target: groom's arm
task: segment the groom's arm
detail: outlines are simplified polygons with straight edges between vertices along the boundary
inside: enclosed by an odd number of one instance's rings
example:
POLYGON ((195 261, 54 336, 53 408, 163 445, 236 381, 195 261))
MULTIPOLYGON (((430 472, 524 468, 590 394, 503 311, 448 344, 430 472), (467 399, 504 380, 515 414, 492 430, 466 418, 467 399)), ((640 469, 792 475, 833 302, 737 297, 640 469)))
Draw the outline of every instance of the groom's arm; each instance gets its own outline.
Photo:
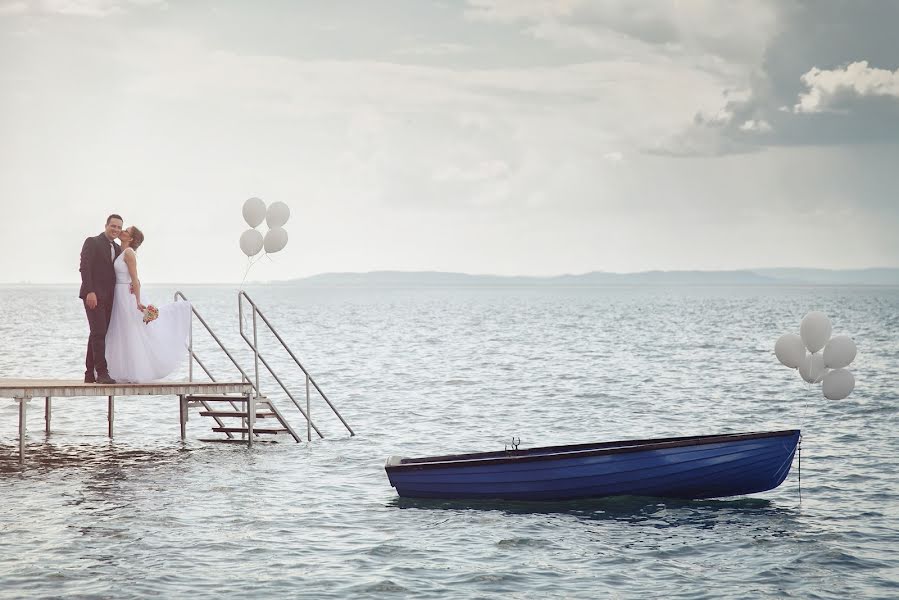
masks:
POLYGON ((85 300, 90 295, 95 293, 93 281, 92 260, 92 251, 91 238, 87 238, 84 243, 81 251, 80 260, 80 270, 82 282, 85 292, 85 300))

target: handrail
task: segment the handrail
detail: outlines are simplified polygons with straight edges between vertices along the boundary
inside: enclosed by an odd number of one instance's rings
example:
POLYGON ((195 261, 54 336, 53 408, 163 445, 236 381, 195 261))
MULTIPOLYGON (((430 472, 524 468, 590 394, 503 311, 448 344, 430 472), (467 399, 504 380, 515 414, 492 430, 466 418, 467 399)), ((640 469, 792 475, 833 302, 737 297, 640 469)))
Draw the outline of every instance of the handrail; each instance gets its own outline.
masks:
MULTIPOLYGON (((182 299, 190 304, 191 312, 201 323, 210 335, 242 375, 242 382, 249 383, 258 399, 260 395, 258 383, 258 365, 257 369, 257 378, 255 384, 227 349, 209 325, 181 291, 175 291, 174 300, 182 299)), ((188 347, 189 359, 189 380, 193 382, 193 359, 197 362, 209 378, 215 383, 216 379, 206 367, 193 350, 192 326, 189 331, 188 347)), ((289 425, 284 425, 298 443, 300 439, 289 425)), ((224 423, 216 416, 212 417, 220 427, 224 427, 224 423)), ((270 408, 278 414, 279 419, 283 422, 283 418, 274 406, 270 404, 270 408)), ((200 402, 208 411, 212 410, 206 401, 200 402)), ((228 402, 236 411, 240 408, 233 401, 228 402)), ((243 419, 245 425, 252 431, 252 425, 247 425, 247 417, 243 419)), ((233 434, 225 431, 227 438, 234 438, 233 434)), ((322 437, 321 433, 316 428, 316 432, 322 437)))
MULTIPOLYGON (((199 313, 181 291, 176 291, 174 295, 174 301, 178 301, 179 297, 190 305, 192 315, 196 317, 216 342, 242 374, 244 379, 249 382, 248 378, 241 368, 199 313)), ((188 347, 188 373, 189 381, 193 381, 193 361, 195 360, 212 382, 216 382, 215 378, 193 350, 193 337, 192 326, 189 330, 188 347)), ((224 427, 225 423, 218 417, 212 417, 219 427, 224 427)), ((200 402, 207 411, 213 410, 206 401, 200 402)), ((234 438, 233 434, 229 432, 225 432, 227 438, 234 438)), ((233 401, 228 403, 236 410, 238 407, 233 401)))
POLYGON ((351 435, 356 435, 352 429, 289 347, 255 303, 244 291, 240 290, 238 294, 239 332, 241 336, 254 352, 257 383, 259 363, 260 360, 290 399, 307 420, 307 438, 311 438, 311 434, 308 430, 310 425, 320 437, 324 437, 312 421, 309 412, 309 383, 311 383, 351 435), (258 347, 256 318, 257 314, 303 372, 306 378, 306 392, 307 408, 305 412, 259 351, 258 347), (244 298, 253 307, 253 341, 251 342, 244 330, 243 315, 243 302, 244 298))
MULTIPOLYGON (((258 388, 253 383, 247 374, 238 363, 216 335, 211 328, 191 304, 191 309, 192 313, 201 323, 237 369, 241 374, 246 382, 250 384, 258 396, 259 392, 258 388)), ((189 301, 182 292, 176 291, 174 297, 176 301, 179 297, 185 301, 189 301)), ((212 380, 216 381, 209 372, 197 357, 197 361, 212 380)), ((189 342, 190 343, 189 352, 191 356, 196 358, 196 354, 193 352, 192 343, 192 333, 189 342)), ((192 381, 192 368, 189 371, 189 380, 192 381)))

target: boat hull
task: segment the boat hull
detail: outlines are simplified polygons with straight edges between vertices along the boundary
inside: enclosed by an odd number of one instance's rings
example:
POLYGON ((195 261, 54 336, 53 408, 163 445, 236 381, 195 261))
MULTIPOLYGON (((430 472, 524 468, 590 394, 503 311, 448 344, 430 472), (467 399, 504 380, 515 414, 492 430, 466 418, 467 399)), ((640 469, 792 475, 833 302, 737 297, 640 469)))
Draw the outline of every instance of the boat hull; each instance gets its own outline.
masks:
POLYGON ((654 496, 693 499, 744 495, 773 489, 782 483, 789 472, 800 436, 799 430, 624 441, 434 457, 412 458, 390 457, 385 468, 390 482, 402 498, 493 499, 528 501, 556 501, 622 495, 654 496))

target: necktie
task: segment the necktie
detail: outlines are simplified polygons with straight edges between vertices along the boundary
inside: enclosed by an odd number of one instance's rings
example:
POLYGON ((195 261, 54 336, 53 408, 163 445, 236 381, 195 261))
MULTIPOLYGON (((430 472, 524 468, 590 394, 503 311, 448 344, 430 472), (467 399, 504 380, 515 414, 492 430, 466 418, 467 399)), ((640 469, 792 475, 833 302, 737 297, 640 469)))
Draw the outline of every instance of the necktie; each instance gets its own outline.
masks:
POLYGON ((114 261, 115 257, 115 246, 114 242, 110 242, 111 260, 114 261))

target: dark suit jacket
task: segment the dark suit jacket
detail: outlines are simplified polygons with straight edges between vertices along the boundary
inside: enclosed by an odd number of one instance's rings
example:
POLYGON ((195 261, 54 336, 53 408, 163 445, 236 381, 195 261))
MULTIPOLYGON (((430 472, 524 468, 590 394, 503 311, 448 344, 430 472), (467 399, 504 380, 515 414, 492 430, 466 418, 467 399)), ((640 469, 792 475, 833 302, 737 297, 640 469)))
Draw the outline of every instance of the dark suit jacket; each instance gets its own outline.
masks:
MULTIPOLYGON (((113 266, 113 260, 110 250, 110 243, 104 232, 97 236, 87 238, 82 247, 80 259, 80 269, 82 281, 79 297, 83 299, 91 292, 97 293, 98 299, 111 300, 115 286, 115 274, 113 266)), ((116 258, 121 252, 121 247, 117 244, 113 243, 116 258)))

